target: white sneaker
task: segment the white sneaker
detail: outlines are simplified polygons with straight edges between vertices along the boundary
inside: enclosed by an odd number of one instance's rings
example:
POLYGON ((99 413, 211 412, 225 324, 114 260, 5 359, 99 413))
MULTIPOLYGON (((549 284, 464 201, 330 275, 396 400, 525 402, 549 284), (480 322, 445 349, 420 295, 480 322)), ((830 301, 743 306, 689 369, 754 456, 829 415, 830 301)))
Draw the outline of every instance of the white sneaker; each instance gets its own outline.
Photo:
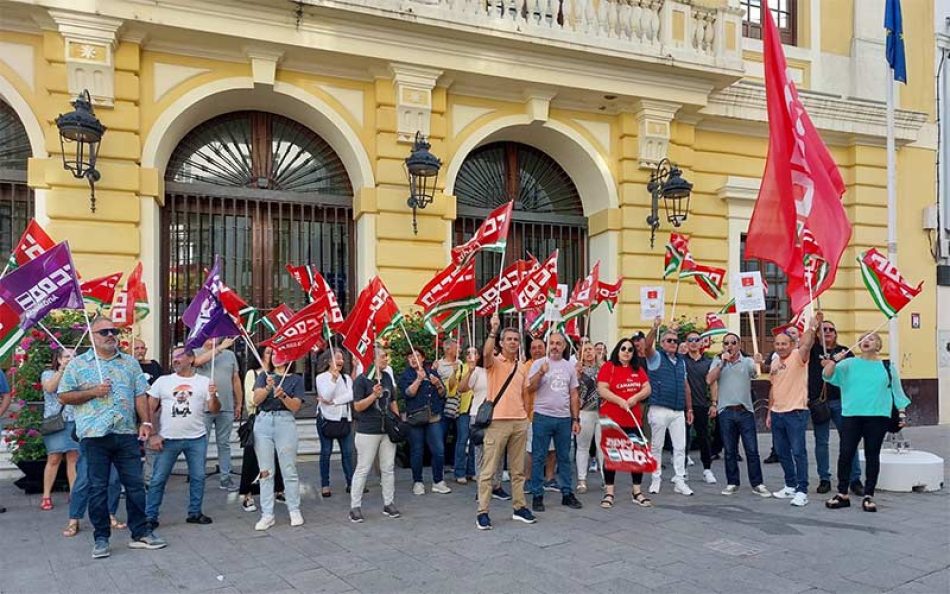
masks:
POLYGON ((253 512, 257 511, 257 508, 253 498, 249 498, 242 501, 242 509, 246 512, 253 512))
POLYGON ((657 478, 653 478, 649 487, 648 492, 652 494, 658 494, 660 491, 661 479, 657 478))
POLYGON ((691 457, 687 456, 687 466, 694 466, 695 464, 691 457))
POLYGON ((425 488, 423 482, 415 482, 413 485, 412 491, 414 495, 425 495, 425 488))
POLYGON ((796 493, 795 488, 786 486, 782 489, 772 493, 773 497, 781 499, 790 499, 794 497, 796 493))
POLYGON ((510 475, 509 471, 505 470, 503 470, 502 477, 502 482, 510 482, 510 475))
POLYGON ((264 515, 255 525, 255 531, 264 531, 275 525, 275 517, 272 515, 264 515))
POLYGON ((710 469, 703 470, 703 478, 704 482, 709 484, 713 484, 717 483, 717 479, 713 473, 710 469))
POLYGON ((690 488, 686 482, 682 480, 679 480, 674 483, 674 492, 679 493, 685 496, 690 496, 694 494, 693 490, 690 488))
POLYGON ((433 493, 447 494, 452 492, 451 488, 446 484, 444 480, 439 482, 432 485, 431 490, 433 493))
POLYGON ((467 484, 468 481, 466 477, 455 478, 457 484, 463 485, 467 484))
POLYGON ((809 501, 806 493, 802 492, 796 492, 790 503, 792 506, 801 507, 808 505, 809 501))
POLYGON ((754 493, 764 498, 771 498, 772 494, 764 484, 760 484, 752 488, 754 493))
POLYGON ((737 493, 739 488, 737 485, 727 485, 721 492, 721 494, 726 496, 733 495, 737 493))
POLYGON ((302 526, 304 523, 304 519, 301 512, 298 510, 294 510, 289 512, 290 520, 290 526, 295 527, 302 526))

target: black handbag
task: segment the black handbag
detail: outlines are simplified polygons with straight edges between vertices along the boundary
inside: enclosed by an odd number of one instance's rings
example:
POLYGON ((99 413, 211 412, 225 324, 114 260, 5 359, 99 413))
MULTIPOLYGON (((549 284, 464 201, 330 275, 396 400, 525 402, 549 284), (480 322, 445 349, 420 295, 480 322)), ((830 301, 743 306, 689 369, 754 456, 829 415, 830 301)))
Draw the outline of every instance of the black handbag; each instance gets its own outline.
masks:
POLYGON ((411 426, 424 426, 428 424, 432 415, 430 406, 428 404, 425 406, 407 414, 407 423, 411 426))
POLYGON ((485 432, 492 421, 494 408, 497 403, 501 399, 518 369, 518 364, 516 361, 512 371, 505 381, 495 398, 491 401, 487 400, 480 405, 476 412, 475 418, 471 426, 469 438, 474 445, 479 446, 484 443, 485 432))
POLYGON ((808 402, 808 406, 810 413, 813 425, 818 425, 826 423, 831 419, 831 410, 827 402, 827 384, 823 382, 819 398, 808 402))
POLYGON ((240 446, 243 448, 252 447, 254 443, 253 431, 256 418, 256 414, 251 414, 238 428, 237 432, 238 434, 240 446))
POLYGON ((399 416, 387 408, 383 414, 383 427, 390 441, 395 444, 400 444, 406 442, 408 438, 408 424, 402 420, 399 416))
POLYGON ((328 439, 342 439, 348 436, 351 430, 352 423, 348 420, 344 419, 339 421, 325 419, 322 414, 317 416, 317 428, 323 438, 328 439))
POLYGON ((64 409, 64 405, 61 405, 59 413, 48 417, 44 417, 41 423, 39 430, 42 435, 50 435, 56 433, 65 429, 66 422, 63 415, 64 409))
POLYGON ((901 420, 899 410, 897 409, 892 386, 893 380, 889 360, 884 360, 882 361, 888 377, 888 389, 892 397, 892 407, 890 417, 887 428, 887 432, 892 433, 897 433, 901 431, 901 420))

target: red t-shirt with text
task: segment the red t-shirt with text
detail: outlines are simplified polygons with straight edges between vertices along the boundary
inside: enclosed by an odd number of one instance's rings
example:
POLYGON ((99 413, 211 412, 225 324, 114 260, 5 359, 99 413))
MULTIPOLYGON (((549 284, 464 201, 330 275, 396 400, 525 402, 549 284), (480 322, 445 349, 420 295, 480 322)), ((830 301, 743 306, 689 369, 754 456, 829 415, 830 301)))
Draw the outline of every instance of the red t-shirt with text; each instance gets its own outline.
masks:
MULTIPOLYGON (((608 361, 600 369, 597 379, 598 383, 607 383, 610 390, 616 395, 625 399, 632 397, 648 383, 648 376, 643 368, 635 369, 630 366, 616 366, 608 361)), ((616 404, 601 398, 600 403, 600 414, 613 420, 621 427, 627 429, 636 427, 636 425, 628 412, 616 404)), ((638 423, 642 423, 642 404, 638 402, 631 410, 638 423)))

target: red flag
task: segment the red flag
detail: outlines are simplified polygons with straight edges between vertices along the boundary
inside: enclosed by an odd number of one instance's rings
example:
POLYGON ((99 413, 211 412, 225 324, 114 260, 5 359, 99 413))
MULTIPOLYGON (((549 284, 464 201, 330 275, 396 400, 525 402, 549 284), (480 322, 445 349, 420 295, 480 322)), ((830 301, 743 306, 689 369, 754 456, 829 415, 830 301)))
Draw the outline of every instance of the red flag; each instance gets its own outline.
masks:
MULTIPOLYGON (((343 347, 350 351, 354 356, 361 357, 365 356, 367 341, 373 341, 377 335, 384 335, 403 318, 396 303, 380 278, 376 275, 360 293, 353 308, 347 317, 340 331, 344 336, 343 347)), ((364 369, 369 369, 369 365, 364 365, 364 369)))
POLYGON ((507 313, 513 309, 513 291, 532 267, 531 262, 524 260, 518 260, 505 269, 500 277, 495 277, 483 286, 476 296, 479 301, 475 314, 479 316, 486 317, 493 315, 496 306, 501 313, 507 313))
POLYGON ((882 254, 873 248, 860 255, 859 262, 864 283, 877 307, 889 318, 893 318, 908 303, 922 291, 923 280, 918 284, 916 288, 908 283, 893 264, 882 254))
POLYGON ((0 359, 2 359, 17 346, 24 335, 25 331, 19 327, 20 317, 19 313, 8 304, 0 300, 0 359))
POLYGON ((840 259, 851 236, 852 229, 840 200, 845 188, 841 175, 804 108, 794 84, 787 76, 787 66, 780 39, 767 3, 762 2, 762 16, 765 80, 769 125, 769 151, 760 189, 748 230, 745 257, 766 259, 775 263, 788 275, 788 291, 793 312, 802 310, 809 301, 808 281, 821 280, 812 291, 817 296, 833 284, 840 259), (828 267, 823 279, 806 278, 806 253, 804 237, 808 233, 812 234, 814 246, 808 250, 828 267))
POLYGON ((514 306, 516 310, 521 311, 543 308, 547 300, 548 294, 556 290, 558 282, 557 261, 559 250, 555 249, 544 263, 538 265, 527 274, 516 287, 513 294, 514 298, 514 306))
POLYGON ((773 328, 771 332, 774 337, 792 327, 796 327, 800 335, 804 333, 806 326, 806 322, 804 314, 805 310, 804 309, 793 316, 793 318, 787 323, 773 328))
POLYGON ((511 220, 514 201, 511 201, 493 210, 482 223, 472 238, 465 243, 452 249, 452 262, 458 266, 478 251, 484 250, 500 252, 504 252, 506 247, 508 231, 511 220))
POLYGON ((275 365, 282 365, 301 358, 322 341, 323 337, 321 330, 326 313, 325 304, 315 302, 310 304, 292 316, 286 323, 281 326, 274 336, 262 342, 262 345, 269 346, 273 349, 273 357, 275 365))
POLYGON ((94 279, 81 283, 80 288, 85 302, 99 309, 107 304, 111 304, 114 300, 117 287, 122 277, 123 273, 119 272, 110 275, 94 279))
POLYGON ((608 417, 601 416, 599 420, 601 436, 599 445, 603 454, 604 465, 606 469, 620 472, 651 473, 658 467, 658 462, 652 453, 649 445, 645 439, 641 437, 631 437, 614 421, 608 417))
POLYGON ((689 236, 674 232, 672 232, 665 250, 663 279, 672 274, 678 273, 684 260, 689 256, 689 236))
POLYGON ((111 309, 110 314, 114 324, 119 327, 128 327, 145 318, 150 311, 146 286, 142 280, 143 268, 142 262, 138 262, 128 278, 124 289, 118 292, 111 309))
POLYGON ((598 287, 595 301, 596 305, 606 303, 609 311, 612 313, 617 303, 622 289, 623 279, 622 275, 613 283, 606 283, 602 281, 598 281, 598 287))
POLYGON ((262 318, 261 323, 272 332, 276 332, 288 322, 295 314, 293 310, 285 304, 281 304, 271 310, 262 318))
POLYGON ((315 266, 309 265, 294 266, 287 264, 286 268, 293 278, 300 284, 310 301, 325 300, 327 304, 328 324, 331 329, 336 330, 344 322, 344 317, 340 308, 335 294, 327 281, 315 266))
POLYGON ((250 305, 231 288, 223 283, 221 283, 220 291, 218 296, 222 306, 235 321, 243 327, 246 332, 252 331, 254 327, 260 320, 260 314, 259 310, 250 305))
POLYGON ((598 260, 585 278, 578 280, 567 303, 584 308, 589 308, 596 304, 597 293, 599 286, 599 275, 600 261, 598 260))
POLYGON ((691 255, 687 255, 683 262, 681 267, 680 278, 693 278, 699 287, 707 294, 715 300, 724 293, 722 287, 726 271, 720 268, 697 264, 694 260, 691 255))
POLYGON ((56 244, 48 235, 42 227, 37 223, 35 219, 31 219, 23 233, 18 243, 12 252, 8 261, 7 266, 8 270, 13 270, 32 260, 53 248, 56 244))
POLYGON ((416 305, 422 306, 425 312, 429 312, 443 304, 476 300, 475 281, 475 264, 474 259, 470 259, 461 266, 451 264, 432 278, 424 287, 415 301, 416 305))

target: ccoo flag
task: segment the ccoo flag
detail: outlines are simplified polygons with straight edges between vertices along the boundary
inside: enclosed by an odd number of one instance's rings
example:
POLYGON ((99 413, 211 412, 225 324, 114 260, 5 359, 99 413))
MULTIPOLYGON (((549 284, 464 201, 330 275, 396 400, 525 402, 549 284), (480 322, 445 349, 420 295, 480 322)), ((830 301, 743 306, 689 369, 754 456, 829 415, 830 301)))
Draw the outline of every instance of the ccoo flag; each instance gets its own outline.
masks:
POLYGON ((906 59, 903 36, 902 14, 900 0, 886 0, 884 27, 886 31, 886 56, 887 62, 893 73, 894 80, 907 84, 906 59))
POLYGON ((893 264, 883 255, 873 248, 861 254, 859 260, 863 281, 877 307, 889 318, 893 318, 906 304, 920 293, 922 289, 923 282, 914 287, 908 283, 893 264))
POLYGON ((27 262, 0 280, 0 299, 11 307, 20 317, 20 326, 24 331, 33 326, 54 309, 83 309, 83 298, 68 244, 63 242, 27 262))

